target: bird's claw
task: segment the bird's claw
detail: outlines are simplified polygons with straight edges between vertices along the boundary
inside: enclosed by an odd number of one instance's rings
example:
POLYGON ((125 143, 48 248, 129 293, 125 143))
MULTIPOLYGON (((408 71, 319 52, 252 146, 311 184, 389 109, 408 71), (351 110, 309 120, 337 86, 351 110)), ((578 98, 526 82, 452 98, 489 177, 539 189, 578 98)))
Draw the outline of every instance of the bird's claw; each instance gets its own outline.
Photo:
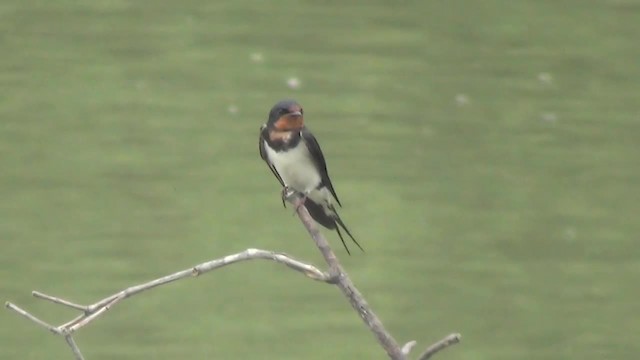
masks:
POLYGON ((295 207, 293 215, 297 213, 300 208, 300 207, 304 205, 308 196, 306 193, 302 194, 292 189, 287 186, 282 187, 281 195, 281 199, 284 207, 286 208, 286 202, 294 197, 294 196, 300 199, 300 201, 295 207))
POLYGON ((286 209, 286 203, 287 201, 291 201, 294 197, 299 197, 299 193, 291 188, 287 186, 282 187, 281 195, 281 199, 283 203, 283 205, 286 209))

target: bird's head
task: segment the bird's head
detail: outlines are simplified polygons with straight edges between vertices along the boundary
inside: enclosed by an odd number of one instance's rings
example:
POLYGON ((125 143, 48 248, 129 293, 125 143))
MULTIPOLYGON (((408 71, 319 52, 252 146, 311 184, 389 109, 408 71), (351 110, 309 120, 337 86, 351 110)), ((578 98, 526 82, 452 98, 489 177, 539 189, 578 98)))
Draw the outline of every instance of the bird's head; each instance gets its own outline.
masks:
POLYGON ((294 100, 289 99, 287 100, 283 100, 275 104, 270 111, 267 126, 278 131, 289 131, 301 129, 304 125, 303 110, 300 104, 299 104, 294 100))

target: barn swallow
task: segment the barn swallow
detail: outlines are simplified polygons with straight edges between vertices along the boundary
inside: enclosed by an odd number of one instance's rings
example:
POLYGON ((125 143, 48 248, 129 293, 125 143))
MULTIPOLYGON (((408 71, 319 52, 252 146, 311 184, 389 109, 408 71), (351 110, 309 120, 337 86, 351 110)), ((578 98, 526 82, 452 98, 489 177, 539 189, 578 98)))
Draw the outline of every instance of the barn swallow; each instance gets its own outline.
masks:
POLYGON ((295 100, 283 100, 274 105, 270 111, 267 123, 262 125, 259 138, 259 149, 261 157, 266 163, 283 188, 283 195, 289 190, 294 190, 302 195, 304 205, 313 219, 321 225, 331 230, 336 230, 348 254, 351 254, 344 240, 341 229, 345 231, 354 243, 363 251, 363 249, 353 236, 339 216, 332 202, 342 206, 329 177, 324 156, 316 138, 304 125, 304 110, 295 100))

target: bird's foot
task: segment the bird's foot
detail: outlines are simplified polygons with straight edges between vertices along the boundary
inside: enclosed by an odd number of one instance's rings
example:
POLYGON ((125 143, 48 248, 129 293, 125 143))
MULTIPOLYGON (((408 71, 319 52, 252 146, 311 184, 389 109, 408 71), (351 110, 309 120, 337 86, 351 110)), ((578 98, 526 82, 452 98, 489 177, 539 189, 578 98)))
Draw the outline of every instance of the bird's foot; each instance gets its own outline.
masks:
POLYGON ((291 190, 286 186, 282 187, 281 196, 282 203, 284 208, 286 208, 286 200, 292 195, 290 194, 291 190))
POLYGON ((282 188, 281 193, 281 199, 283 203, 283 205, 286 209, 286 201, 293 202, 293 199, 300 197, 300 193, 286 185, 282 188))
POLYGON ((292 200, 297 198, 299 202, 297 204, 294 209, 293 215, 296 214, 300 207, 304 205, 308 196, 308 192, 302 193, 298 192, 287 186, 283 186, 281 193, 281 199, 285 208, 286 208, 286 201, 294 202, 292 200))

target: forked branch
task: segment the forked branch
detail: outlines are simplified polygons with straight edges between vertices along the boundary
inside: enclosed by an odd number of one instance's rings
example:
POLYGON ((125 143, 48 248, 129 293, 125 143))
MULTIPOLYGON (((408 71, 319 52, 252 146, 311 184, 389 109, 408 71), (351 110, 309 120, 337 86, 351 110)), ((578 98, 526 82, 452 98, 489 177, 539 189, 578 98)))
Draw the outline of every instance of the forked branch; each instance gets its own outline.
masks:
MULTIPOLYGON (((410 341, 401 348, 391 334, 386 330, 381 321, 371 308, 363 296, 355 286, 342 266, 326 239, 319 230, 306 208, 302 206, 303 199, 297 194, 291 191, 285 195, 287 200, 293 204, 296 209, 299 218, 323 256, 329 267, 329 272, 336 280, 336 284, 366 325, 375 336, 380 344, 387 353, 390 359, 397 360, 405 360, 416 343, 415 341, 410 341)), ((462 339, 460 334, 455 333, 449 335, 442 340, 430 346, 419 356, 419 360, 427 359, 436 353, 451 345, 458 343, 462 339)))
MULTIPOLYGON (((103 315, 110 309, 123 300, 146 291, 175 281, 200 275, 238 262, 261 259, 274 261, 285 265, 289 268, 302 273, 310 279, 336 285, 375 336, 390 358, 396 360, 406 360, 416 341, 412 341, 400 348, 397 342, 386 329, 346 273, 324 237, 320 232, 304 206, 299 206, 300 198, 295 194, 289 193, 287 199, 296 206, 298 216, 321 252, 329 267, 328 272, 324 272, 312 265, 293 258, 283 253, 257 249, 251 249, 206 262, 142 284, 132 286, 108 296, 90 305, 83 305, 36 291, 31 292, 34 297, 80 311, 79 315, 63 324, 55 326, 43 321, 27 311, 10 302, 5 303, 6 307, 54 334, 63 337, 70 348, 76 360, 84 360, 82 353, 72 337, 74 333, 103 315)), ((460 334, 451 334, 426 349, 417 359, 422 360, 428 359, 437 352, 460 341, 460 334)))
POLYGON ((283 253, 257 249, 247 249, 245 251, 199 264, 187 269, 141 284, 130 287, 106 297, 90 305, 80 305, 67 300, 42 293, 34 290, 31 294, 37 298, 49 301, 55 304, 81 311, 83 313, 63 324, 55 326, 42 320, 25 310, 10 302, 6 302, 5 306, 10 309, 55 334, 64 337, 77 360, 83 360, 84 358, 74 340, 72 334, 95 320, 122 300, 146 291, 175 281, 200 275, 222 267, 243 261, 262 259, 274 261, 283 264, 292 269, 302 273, 313 280, 330 283, 334 281, 331 276, 312 265, 293 258, 283 253))

